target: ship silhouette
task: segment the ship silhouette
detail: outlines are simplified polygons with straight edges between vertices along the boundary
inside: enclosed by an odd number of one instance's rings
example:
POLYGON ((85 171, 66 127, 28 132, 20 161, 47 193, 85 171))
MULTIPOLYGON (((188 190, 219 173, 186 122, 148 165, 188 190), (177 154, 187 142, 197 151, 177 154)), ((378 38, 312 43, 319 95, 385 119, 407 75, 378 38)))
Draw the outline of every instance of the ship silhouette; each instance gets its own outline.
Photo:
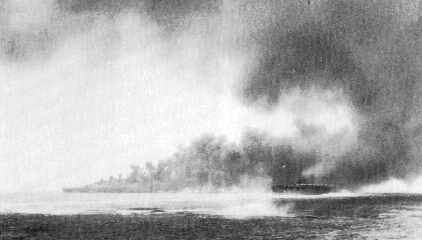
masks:
POLYGON ((321 194, 325 194, 334 191, 334 187, 330 185, 322 184, 316 184, 312 177, 307 178, 303 177, 300 177, 296 182, 295 184, 283 184, 273 185, 272 187, 272 191, 276 193, 292 193, 309 194, 316 195, 321 194))

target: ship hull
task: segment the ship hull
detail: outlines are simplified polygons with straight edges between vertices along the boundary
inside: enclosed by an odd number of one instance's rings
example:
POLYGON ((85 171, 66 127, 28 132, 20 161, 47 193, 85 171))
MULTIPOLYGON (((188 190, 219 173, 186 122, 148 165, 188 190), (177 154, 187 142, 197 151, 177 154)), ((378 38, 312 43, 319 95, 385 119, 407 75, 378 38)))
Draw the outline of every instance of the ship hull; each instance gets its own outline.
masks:
POLYGON ((272 191, 276 193, 292 193, 309 194, 314 195, 325 194, 333 191, 333 187, 326 185, 306 184, 295 184, 293 185, 278 185, 272 186, 272 191))

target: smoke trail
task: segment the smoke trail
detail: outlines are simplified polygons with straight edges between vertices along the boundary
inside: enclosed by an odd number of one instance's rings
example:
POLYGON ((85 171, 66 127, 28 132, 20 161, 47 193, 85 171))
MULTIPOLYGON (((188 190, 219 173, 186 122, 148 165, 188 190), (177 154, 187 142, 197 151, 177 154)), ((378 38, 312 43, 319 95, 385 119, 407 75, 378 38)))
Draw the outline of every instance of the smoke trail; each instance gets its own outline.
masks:
POLYGON ((405 181, 400 179, 392 178, 384 182, 377 184, 372 184, 364 186, 358 189, 358 192, 367 193, 421 193, 422 191, 421 185, 422 181, 422 177, 419 177, 411 181, 405 181))

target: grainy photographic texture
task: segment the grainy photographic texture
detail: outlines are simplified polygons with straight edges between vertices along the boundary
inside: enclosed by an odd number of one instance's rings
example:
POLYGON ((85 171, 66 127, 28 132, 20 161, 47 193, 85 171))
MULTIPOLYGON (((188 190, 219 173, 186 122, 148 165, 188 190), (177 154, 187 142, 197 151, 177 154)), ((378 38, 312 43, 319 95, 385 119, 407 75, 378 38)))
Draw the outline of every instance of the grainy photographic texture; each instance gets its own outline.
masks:
POLYGON ((422 174, 422 2, 418 0, 255 0, 36 0, 0 0, 0 239, 131 239, 230 239, 234 238, 283 239, 416 239, 421 236, 422 174))

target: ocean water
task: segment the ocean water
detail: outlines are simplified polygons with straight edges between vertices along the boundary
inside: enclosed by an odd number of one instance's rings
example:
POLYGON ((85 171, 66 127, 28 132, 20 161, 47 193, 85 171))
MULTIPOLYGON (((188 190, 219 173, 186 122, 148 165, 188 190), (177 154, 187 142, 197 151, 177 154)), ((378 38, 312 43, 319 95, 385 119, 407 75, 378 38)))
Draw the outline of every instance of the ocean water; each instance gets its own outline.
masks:
POLYGON ((212 193, 146 193, 116 194, 102 193, 98 194, 68 193, 0 193, 0 213, 49 214, 57 215, 70 214, 141 214, 145 215, 158 214, 173 214, 183 212, 234 219, 257 218, 282 218, 287 221, 299 218, 313 219, 314 223, 323 222, 346 222, 349 229, 336 229, 330 232, 334 236, 338 236, 341 231, 353 232, 364 238, 375 239, 422 239, 422 195, 413 193, 387 194, 371 194, 337 193, 313 196, 309 195, 287 195, 259 192, 254 193, 240 192, 212 193))

